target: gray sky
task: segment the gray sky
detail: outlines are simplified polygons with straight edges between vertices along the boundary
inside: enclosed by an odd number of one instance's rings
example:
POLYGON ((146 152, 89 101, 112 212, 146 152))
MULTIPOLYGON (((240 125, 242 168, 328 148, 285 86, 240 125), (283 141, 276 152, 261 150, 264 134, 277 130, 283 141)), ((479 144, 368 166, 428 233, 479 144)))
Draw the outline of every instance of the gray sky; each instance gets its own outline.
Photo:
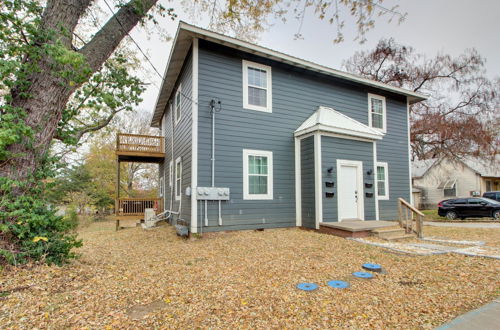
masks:
MULTIPOLYGON (((418 52, 432 57, 439 53, 445 53, 456 56, 468 48, 476 48, 481 55, 486 58, 486 75, 492 78, 500 76, 500 0, 385 0, 384 5, 391 8, 393 4, 399 3, 400 11, 408 13, 407 19, 401 24, 387 22, 387 18, 382 17, 376 21, 375 28, 367 34, 367 42, 361 45, 353 40, 356 35, 356 26, 348 18, 344 30, 345 41, 339 44, 332 43, 336 33, 334 27, 315 18, 311 11, 305 18, 301 31, 303 39, 295 40, 294 36, 299 26, 297 21, 291 20, 286 23, 277 22, 267 31, 261 34, 259 44, 297 57, 305 59, 337 69, 341 68, 342 61, 350 57, 355 51, 372 49, 381 38, 393 37, 396 41, 413 47, 418 52)), ((146 50, 157 69, 163 74, 167 62, 172 42, 161 41, 156 35, 146 34, 144 30, 137 29, 132 32, 132 36, 146 50)), ((170 3, 163 0, 165 6, 173 6, 180 17, 174 22, 162 21, 162 27, 173 36, 179 19, 206 28, 206 20, 194 22, 188 15, 180 11, 178 1, 170 3)), ((152 112, 159 90, 151 84, 143 96, 144 100, 139 108, 152 112)), ((160 79, 151 69, 145 59, 142 64, 150 71, 148 79, 154 81, 156 85, 160 86, 160 79)))

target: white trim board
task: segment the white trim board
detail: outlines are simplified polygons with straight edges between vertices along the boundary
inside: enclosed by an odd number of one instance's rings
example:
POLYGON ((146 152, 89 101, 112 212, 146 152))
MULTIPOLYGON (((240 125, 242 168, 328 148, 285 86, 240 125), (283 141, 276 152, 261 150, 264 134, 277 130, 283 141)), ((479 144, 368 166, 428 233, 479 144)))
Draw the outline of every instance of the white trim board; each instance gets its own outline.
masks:
POLYGON ((192 124, 191 163, 191 217, 190 221, 191 225, 190 231, 193 233, 198 233, 198 203, 195 192, 197 188, 198 174, 198 106, 197 99, 198 101, 199 61, 199 47, 197 38, 193 38, 192 76, 192 101, 191 105, 192 111, 192 124))
POLYGON ((321 134, 318 132, 314 134, 314 157, 315 179, 315 225, 316 229, 319 229, 320 222, 322 222, 323 215, 322 180, 322 155, 321 138, 321 134))
POLYGON ((301 139, 295 137, 294 141, 295 145, 295 193, 296 215, 296 226, 302 226, 302 196, 301 165, 301 139))
MULTIPOLYGON (((379 208, 378 189, 378 184, 376 178, 376 173, 372 173, 373 181, 373 196, 375 203, 375 214, 376 220, 380 220, 379 208)), ((377 145, 375 141, 373 143, 373 166, 375 169, 377 162, 377 145)), ((377 171, 373 170, 371 171, 375 172, 377 171)))
POLYGON ((407 113, 406 111, 407 117, 407 127, 408 141, 407 139, 408 147, 408 159, 409 179, 410 199, 410 204, 414 206, 413 193, 412 186, 412 174, 411 157, 411 153, 410 132, 410 103, 408 97, 407 100, 407 113))

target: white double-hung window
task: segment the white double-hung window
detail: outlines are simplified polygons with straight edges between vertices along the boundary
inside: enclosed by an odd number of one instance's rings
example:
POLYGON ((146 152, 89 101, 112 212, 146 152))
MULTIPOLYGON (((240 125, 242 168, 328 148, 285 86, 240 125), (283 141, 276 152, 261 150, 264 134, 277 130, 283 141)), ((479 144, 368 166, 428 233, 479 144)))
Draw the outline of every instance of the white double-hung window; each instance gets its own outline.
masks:
POLYGON ((182 114, 182 94, 181 90, 182 86, 180 84, 176 92, 174 102, 174 106, 175 114, 174 112, 175 124, 176 124, 180 121, 182 114))
POLYGON ((272 152, 267 151, 243 149, 243 197, 247 200, 269 200, 273 199, 273 165, 272 152))
POLYGON ((386 132, 386 102, 385 97, 373 94, 368 94, 368 101, 369 107, 368 111, 369 119, 369 126, 377 129, 383 132, 386 132))
POLYGON ((178 157, 175 163, 175 197, 176 201, 181 199, 182 189, 182 161, 181 157, 178 157))
POLYGON ((172 187, 173 181, 173 161, 170 161, 169 166, 169 187, 172 187))
POLYGON ((377 195, 379 200, 388 200, 389 198, 389 194, 388 173, 388 164, 385 162, 377 162, 377 167, 376 165, 377 171, 376 170, 377 190, 377 195))
POLYGON ((271 67, 257 63, 247 61, 243 60, 242 64, 243 72, 243 107, 247 109, 268 112, 272 112, 272 78, 271 67))

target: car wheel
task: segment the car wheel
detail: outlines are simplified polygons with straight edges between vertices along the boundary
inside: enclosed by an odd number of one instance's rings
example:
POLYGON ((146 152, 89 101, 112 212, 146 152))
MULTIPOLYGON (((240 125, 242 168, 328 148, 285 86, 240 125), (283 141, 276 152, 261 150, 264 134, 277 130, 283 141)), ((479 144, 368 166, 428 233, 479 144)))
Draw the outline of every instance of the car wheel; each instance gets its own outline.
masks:
POLYGON ((500 220, 500 210, 495 210, 497 211, 494 211, 492 215, 495 220, 500 220))
POLYGON ((449 220, 453 220, 457 219, 457 213, 454 211, 448 211, 446 214, 446 218, 449 220))

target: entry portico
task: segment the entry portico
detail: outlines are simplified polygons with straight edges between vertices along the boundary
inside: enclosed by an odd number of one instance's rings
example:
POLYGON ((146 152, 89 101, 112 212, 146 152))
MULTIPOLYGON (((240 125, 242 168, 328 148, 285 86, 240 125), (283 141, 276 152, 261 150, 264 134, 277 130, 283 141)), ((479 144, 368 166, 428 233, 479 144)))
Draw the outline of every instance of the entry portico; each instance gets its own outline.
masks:
POLYGON ((383 138, 384 133, 351 118, 331 108, 320 106, 295 132, 296 198, 297 202, 296 213, 297 226, 315 229, 319 229, 321 223, 326 223, 357 220, 378 220, 376 141, 383 138))

